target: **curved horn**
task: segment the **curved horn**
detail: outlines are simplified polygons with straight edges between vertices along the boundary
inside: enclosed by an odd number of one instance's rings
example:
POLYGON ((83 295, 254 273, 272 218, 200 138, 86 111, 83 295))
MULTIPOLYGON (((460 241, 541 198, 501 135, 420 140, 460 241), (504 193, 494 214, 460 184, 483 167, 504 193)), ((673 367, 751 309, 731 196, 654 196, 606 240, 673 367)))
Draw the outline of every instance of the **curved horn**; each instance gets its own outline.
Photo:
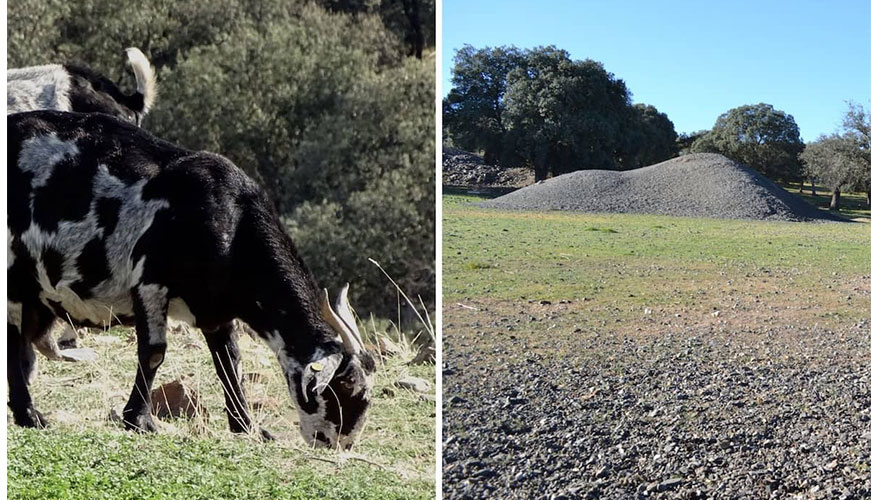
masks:
POLYGON ((345 324, 344 320, 336 314, 330 305, 328 290, 324 288, 324 294, 321 301, 322 314, 324 319, 334 328, 341 337, 343 346, 345 350, 352 354, 359 352, 360 347, 355 336, 345 324))
POLYGON ((364 342, 348 300, 347 294, 349 287, 349 283, 346 283, 342 289, 335 304, 335 309, 337 313, 354 336, 361 349, 364 349, 364 342))

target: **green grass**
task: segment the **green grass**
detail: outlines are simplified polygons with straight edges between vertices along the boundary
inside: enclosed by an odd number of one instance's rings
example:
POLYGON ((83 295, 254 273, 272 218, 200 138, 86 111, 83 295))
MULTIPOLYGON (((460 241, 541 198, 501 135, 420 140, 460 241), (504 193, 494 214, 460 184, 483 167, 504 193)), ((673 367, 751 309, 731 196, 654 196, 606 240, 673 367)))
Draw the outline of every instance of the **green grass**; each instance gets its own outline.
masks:
POLYGON ((113 409, 119 411, 129 395, 136 364, 134 332, 125 328, 115 328, 100 335, 85 335, 79 342, 98 351, 100 360, 90 363, 65 363, 40 360, 40 370, 31 386, 36 405, 50 419, 50 430, 27 430, 8 424, 8 499, 265 499, 323 498, 328 499, 434 499, 435 447, 434 402, 393 385, 397 379, 408 374, 434 381, 434 365, 411 366, 406 363, 414 354, 408 343, 400 356, 384 358, 379 366, 371 412, 360 440, 350 452, 310 449, 297 432, 297 417, 276 360, 266 346, 244 335, 240 340, 246 389, 255 420, 276 435, 279 441, 264 444, 253 437, 233 435, 227 429, 220 386, 202 336, 198 331, 169 332, 167 358, 158 373, 155 386, 179 379, 198 393, 206 410, 192 420, 158 421, 159 433, 139 436, 124 430, 108 416, 113 409))
POLYGON ((620 214, 610 215, 552 212, 511 212, 481 209, 469 204, 479 197, 456 194, 444 196, 443 246, 444 264, 443 294, 445 303, 484 298, 501 301, 546 300, 587 301, 589 310, 607 310, 605 320, 639 314, 643 307, 714 309, 724 307, 731 296, 753 301, 769 295, 770 303, 796 305, 810 303, 820 305, 822 315, 838 318, 855 317, 868 309, 868 296, 846 300, 842 290, 863 284, 868 291, 870 225, 866 223, 786 223, 620 214))
POLYGON ((273 444, 257 445, 243 440, 183 438, 163 435, 145 436, 130 433, 87 430, 72 432, 62 429, 40 431, 11 428, 8 435, 8 498, 37 499, 125 499, 134 500, 157 499, 300 499, 311 498, 334 499, 389 499, 430 498, 433 485, 424 480, 401 482, 395 473, 352 461, 337 466, 318 460, 338 460, 330 453, 303 453, 273 444))

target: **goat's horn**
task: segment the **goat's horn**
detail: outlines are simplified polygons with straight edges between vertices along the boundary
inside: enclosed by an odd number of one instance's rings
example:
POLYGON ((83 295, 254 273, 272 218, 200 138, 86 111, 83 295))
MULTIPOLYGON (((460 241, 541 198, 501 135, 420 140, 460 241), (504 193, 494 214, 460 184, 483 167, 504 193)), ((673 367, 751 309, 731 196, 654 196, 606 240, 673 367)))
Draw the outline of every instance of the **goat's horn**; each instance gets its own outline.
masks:
POLYGON ((354 354, 359 351, 359 345, 354 335, 346 326, 343 319, 337 315, 330 305, 328 290, 324 288, 324 294, 321 303, 323 317, 336 331, 341 337, 343 346, 349 353, 354 354))
POLYGON ((348 300, 348 295, 349 283, 346 283, 342 289, 335 304, 335 308, 338 314, 355 338, 359 345, 359 349, 364 349, 364 343, 356 321, 348 300))

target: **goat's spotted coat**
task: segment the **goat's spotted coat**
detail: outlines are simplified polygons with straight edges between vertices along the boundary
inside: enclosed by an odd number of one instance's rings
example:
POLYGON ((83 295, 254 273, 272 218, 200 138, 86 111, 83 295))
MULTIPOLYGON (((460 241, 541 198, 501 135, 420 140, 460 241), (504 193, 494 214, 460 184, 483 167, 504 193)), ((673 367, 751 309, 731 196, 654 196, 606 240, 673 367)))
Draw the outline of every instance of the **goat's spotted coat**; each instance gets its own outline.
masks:
POLYGON ((102 112, 138 125, 153 105, 157 94, 155 73, 146 57, 139 49, 129 47, 127 51, 128 62, 134 73, 137 83, 137 91, 131 94, 124 94, 116 84, 100 74, 84 66, 71 64, 53 64, 7 70, 7 114, 39 110, 49 110, 83 112, 102 112))
POLYGON ((32 344, 44 336, 56 317, 87 327, 119 322, 136 325, 139 364, 135 384, 123 415, 127 427, 154 431, 148 397, 154 376, 164 357, 167 315, 179 315, 203 330, 225 392, 230 429, 240 432, 252 429, 238 370, 239 358, 232 321, 237 317, 250 325, 275 351, 299 412, 302 433, 309 443, 349 446, 359 432, 369 404, 374 362, 364 349, 342 293, 338 316, 326 305, 262 189, 225 158, 210 153, 185 151, 110 116, 42 111, 8 116, 8 296, 10 405, 18 425, 45 426, 45 419, 34 409, 27 386, 34 358, 32 344))
MULTIPOLYGON (((139 125, 154 103, 157 91, 154 71, 145 55, 137 48, 127 48, 128 63, 134 73, 137 84, 137 91, 129 95, 123 93, 118 86, 103 76, 83 66, 58 64, 12 69, 7 72, 7 114, 44 109, 48 110, 86 112, 102 112, 139 125)), ((63 331, 57 344, 52 334, 45 336, 35 347, 50 359, 77 360, 77 356, 71 356, 72 351, 60 351, 58 344, 73 348, 76 344, 76 332, 66 321, 57 321, 55 330, 63 331)))

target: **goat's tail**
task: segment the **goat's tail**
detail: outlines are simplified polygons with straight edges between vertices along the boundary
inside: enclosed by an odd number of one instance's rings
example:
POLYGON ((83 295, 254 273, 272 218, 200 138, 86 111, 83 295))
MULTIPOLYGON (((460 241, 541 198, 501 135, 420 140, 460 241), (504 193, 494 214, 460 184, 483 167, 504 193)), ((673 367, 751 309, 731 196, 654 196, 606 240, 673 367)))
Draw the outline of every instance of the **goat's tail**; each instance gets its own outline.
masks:
POLYGON ((128 63, 134 72, 137 84, 137 92, 143 96, 143 108, 140 112, 143 114, 147 113, 154 103, 157 96, 157 85, 155 72, 149 61, 143 53, 137 48, 128 48, 126 51, 128 58, 128 63))

